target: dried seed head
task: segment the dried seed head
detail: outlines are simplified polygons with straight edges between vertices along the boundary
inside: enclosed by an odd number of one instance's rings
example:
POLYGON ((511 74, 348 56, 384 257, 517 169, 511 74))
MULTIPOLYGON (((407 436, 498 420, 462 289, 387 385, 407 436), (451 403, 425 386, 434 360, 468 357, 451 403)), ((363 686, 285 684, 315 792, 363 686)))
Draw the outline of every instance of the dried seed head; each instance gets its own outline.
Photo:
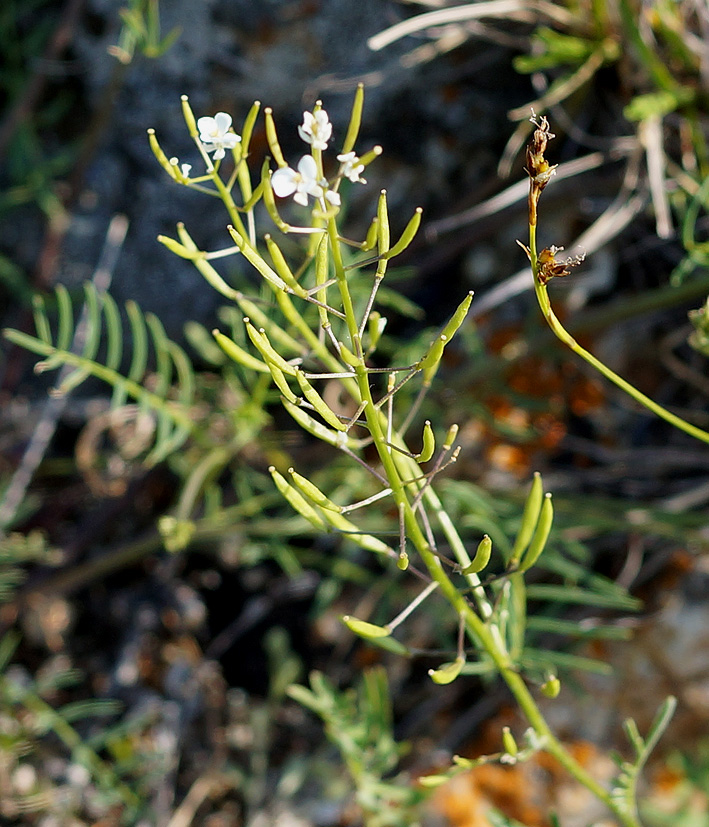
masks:
POLYGON ((562 261, 556 261, 556 254, 562 251, 563 247, 552 246, 544 249, 539 253, 538 259, 539 267, 537 275, 540 282, 545 285, 554 277, 563 277, 569 275, 572 267, 577 266, 582 263, 585 258, 585 252, 575 256, 569 257, 562 261))
POLYGON ((526 170, 539 193, 546 185, 553 174, 557 165, 550 165, 544 156, 549 139, 556 137, 550 130, 548 119, 544 115, 538 120, 533 112, 530 120, 536 127, 531 140, 527 147, 526 156, 527 165, 526 170))

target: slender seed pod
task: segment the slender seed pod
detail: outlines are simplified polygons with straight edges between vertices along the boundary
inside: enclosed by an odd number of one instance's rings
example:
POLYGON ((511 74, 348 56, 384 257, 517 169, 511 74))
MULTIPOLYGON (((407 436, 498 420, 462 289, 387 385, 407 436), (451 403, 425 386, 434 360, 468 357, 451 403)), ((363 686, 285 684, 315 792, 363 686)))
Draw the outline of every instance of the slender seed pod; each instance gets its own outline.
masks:
POLYGON ((423 436, 423 444, 421 452, 416 458, 419 463, 427 462, 432 458, 435 448, 435 436, 429 420, 426 420, 424 425, 423 436))
POLYGON ((342 154, 347 154, 353 150, 360 130, 364 98, 364 85, 359 83, 356 90, 351 112, 349 124, 342 147, 342 154))
POLYGON ((389 250, 390 240, 390 230, 386 194, 386 190, 381 190, 377 208, 378 228, 377 238, 378 248, 378 252, 380 256, 385 256, 389 250))
POLYGON ((346 431, 347 427, 334 413, 328 406, 319 394, 305 376, 302 370, 296 369, 295 373, 296 379, 306 399, 327 423, 337 430, 346 431))
POLYGON ((168 173, 173 180, 177 180, 177 176, 175 168, 171 163, 161 148, 158 142, 155 134, 155 130, 151 128, 147 130, 148 134, 150 147, 153 153, 160 164, 168 173))
POLYGON ((502 736, 503 746, 506 754, 513 758, 517 757, 519 750, 517 743, 508 726, 503 727, 502 736))
POLYGON ((362 360, 360 359, 341 342, 338 342, 339 346, 339 355, 345 363, 354 368, 360 367, 362 364, 362 360))
POLYGON ((342 507, 333 502, 316 486, 309 480, 298 473, 291 467, 288 472, 297 488, 309 499, 318 506, 322 508, 340 513, 342 512, 342 507))
POLYGON ((492 542, 489 536, 485 535, 477 547, 476 553, 471 563, 462 570, 462 575, 475 574, 484 570, 490 561, 492 548, 492 542))
POLYGON ((370 313, 367 323, 367 325, 369 336, 369 353, 373 352, 377 348, 382 334, 387 324, 387 318, 382 316, 378 311, 374 310, 370 313))
POLYGON ((277 488, 292 508, 307 520, 316 528, 321 531, 326 530, 326 525, 320 516, 312 505, 306 501, 304 497, 290 485, 284 477, 276 470, 274 466, 270 466, 268 470, 272 477, 277 488))
POLYGON ((346 446, 352 448, 357 447, 357 441, 347 436, 345 432, 332 430, 313 418, 302 408, 297 405, 284 399, 283 405, 286 410, 297 423, 307 432, 321 440, 335 447, 339 447, 346 446))
POLYGON ((198 252, 199 250, 196 244, 188 232, 183 222, 179 222, 176 226, 179 240, 185 247, 187 249, 193 252, 198 252))
POLYGON ((276 271, 286 284, 295 292, 303 289, 297 282, 284 257, 281 250, 272 238, 270 234, 266 234, 264 238, 276 271))
POLYGON ((241 144, 243 155, 247 157, 254 126, 256 122, 260 108, 260 101, 255 101, 251 107, 244 122, 241 134, 241 144))
POLYGON ((193 138, 198 136, 198 132, 197 123, 189 103, 188 96, 182 94, 181 99, 182 113, 190 135, 193 138))
POLYGON ((283 156, 277 136, 272 110, 269 106, 264 110, 265 126, 266 134, 268 145, 274 160, 280 168, 287 167, 287 164, 283 156))
POLYGON ((366 167, 373 161, 382 154, 383 150, 381 146, 377 145, 360 157, 360 163, 366 167))
POLYGON ((246 241, 237 231, 232 225, 228 225, 227 229, 234 240, 240 251, 244 256, 272 287, 294 293, 303 298, 307 297, 307 291, 296 283, 293 287, 287 284, 246 241))
POLYGON ((357 525, 353 523, 341 514, 332 511, 326 510, 323 514, 324 519, 336 529, 348 533, 352 542, 367 550, 389 556, 393 555, 393 549, 378 538, 372 535, 361 533, 357 525))
POLYGON ((218 345, 229 358, 246 368, 263 373, 268 373, 269 369, 267 365, 246 351, 230 338, 216 329, 211 332, 218 345))
POLYGON ((272 346, 264 329, 258 330, 253 326, 248 318, 244 319, 246 327, 247 333, 253 344, 259 351, 266 362, 274 364, 284 373, 291 376, 295 376, 296 372, 296 368, 285 360, 272 346))
POLYGON ((529 546, 521 561, 519 569, 521 573, 530 569, 538 560, 546 545, 553 521, 553 508, 551 494, 546 493, 537 525, 529 546))
POLYGON ((465 657, 459 656, 453 661, 443 665, 437 669, 429 669, 428 674, 431 679, 438 685, 445 685, 454 681, 459 675, 465 662, 465 657))
POLYGON ((367 232, 365 239, 359 247, 364 251, 372 250, 376 246, 378 235, 378 218, 375 216, 372 220, 367 232))
POLYGON ((524 507, 521 525, 514 545, 509 563, 510 567, 516 566, 530 542, 539 518, 543 497, 543 487, 541 475, 535 472, 531 488, 524 507))
MULTIPOLYGON (((329 260, 328 254, 329 246, 328 234, 324 233, 321 238, 316 248, 315 261, 315 277, 316 285, 322 285, 328 280, 329 260)), ((329 324, 328 311, 324 306, 318 306, 318 310, 321 328, 329 324)), ((327 287, 317 291, 316 296, 317 300, 323 305, 327 303, 327 287)))
POLYGON ((432 380, 438 368, 447 340, 445 336, 442 334, 434 340, 427 352, 417 365, 418 369, 423 371, 424 383, 429 384, 432 380))
POLYGON ((158 235, 157 240, 166 247, 174 254, 184 259, 194 260, 194 253, 186 248, 176 240, 170 237, 163 235, 158 235))
POLYGON ((472 302, 474 293, 470 291, 459 305, 451 318, 444 328, 442 334, 449 341, 451 340, 464 321, 466 317, 472 302))
POLYGON ((403 231, 401 236, 395 244, 384 256, 389 259, 401 254, 410 244, 413 240, 421 224, 421 218, 423 210, 420 207, 416 209, 414 214, 403 231))
POLYGON ((364 621, 358 619, 347 615, 341 618, 343 623, 355 634, 365 639, 371 639, 388 637, 391 633, 390 629, 364 621))
POLYGON ((458 424, 453 424, 449 429, 446 436, 444 443, 442 447, 444 451, 448 451, 452 446, 457 436, 459 428, 458 424))
POLYGON ((272 362, 268 362, 267 364, 273 380, 280 391, 282 395, 282 397, 293 404, 299 404, 301 400, 295 395, 288 384, 284 373, 277 365, 272 362))

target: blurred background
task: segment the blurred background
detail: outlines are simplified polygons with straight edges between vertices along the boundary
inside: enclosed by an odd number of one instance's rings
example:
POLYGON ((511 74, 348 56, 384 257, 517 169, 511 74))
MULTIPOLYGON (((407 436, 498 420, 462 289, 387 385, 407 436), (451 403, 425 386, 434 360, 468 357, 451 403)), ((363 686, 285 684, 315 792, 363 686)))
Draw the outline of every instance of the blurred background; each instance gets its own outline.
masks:
MULTIPOLYGON (((425 209, 421 233, 392 271, 392 346, 406 353, 444 322, 468 290, 476 291, 471 313, 428 403, 430 419, 461 424, 462 455, 448 481, 447 503, 465 531, 512 533, 532 471, 540 470, 557 503, 558 553, 541 585, 581 585, 591 576, 610 584, 608 603, 581 610, 538 592, 539 614, 611 632, 566 640, 539 624, 539 640, 568 658, 570 688, 548 714, 595 773, 609 773, 604 749, 622 746, 619 723, 629 713, 646 725, 666 693, 678 694, 681 707, 648 783, 648 824, 707 825, 709 782, 708 535, 709 453, 631 403, 548 336, 537 310, 521 241, 528 232, 524 151, 533 112, 547 115, 557 136, 548 153, 558 172, 541 199, 540 242, 587 254, 583 266, 551 289, 557 311, 583 344, 650 396, 706 429, 707 269, 709 10, 704 0, 506 1, 470 3, 327 0, 3 0, 0 17, 0 324, 32 333, 32 297, 64 284, 79 303, 87 279, 159 318, 168 337, 186 348, 200 375, 200 402, 217 405, 219 428, 239 430, 227 413, 240 391, 224 386, 188 324, 219 325, 221 300, 193 267, 155 241, 183 221, 202 250, 229 246, 225 213, 201 195, 171 182, 149 148, 146 130, 154 128, 167 157, 199 161, 180 111, 186 94, 197 117, 228 111, 238 129, 255 99, 272 108, 285 156, 293 166, 303 148, 296 134, 304 112, 321 100, 341 140, 358 82, 366 86, 360 150, 379 144, 385 150, 346 205, 349 236, 362 237, 386 187, 396 237, 418 205, 425 209)), ((355 685, 366 668, 386 664, 394 713, 377 709, 394 737, 410 747, 385 770, 416 802, 416 776, 445 766, 454 751, 470 756, 494 750, 501 726, 519 724, 501 688, 474 678, 434 689, 426 677, 431 658, 404 660, 355 644, 336 619, 344 613, 392 616, 408 597, 406 583, 389 584, 376 564, 347 549, 337 569, 334 542, 294 535, 286 511, 256 504, 272 487, 265 469, 279 451, 318 472, 324 456, 278 420, 238 453, 219 482, 224 508, 255 504, 200 530, 185 552, 169 554, 155 526, 178 502, 191 454, 146 467, 117 448, 103 423, 110 392, 93 379, 59 405, 45 400, 56 377, 33 373, 34 356, 3 338, 0 366, 0 623, 1 706, 0 821, 9 825, 159 824, 344 827, 362 823, 345 773, 318 720, 284 695, 286 685, 319 668, 337 687, 355 685)), ((433 826, 547 825, 549 807, 558 807, 564 825, 587 824, 602 816, 540 761, 517 768, 486 767, 437 792, 424 816, 433 826)), ((456 636, 430 610, 410 630, 422 652, 456 636)), ((256 281, 243 262, 228 259, 228 278, 245 289, 256 281)), ((257 167, 269 152, 261 118, 250 146, 257 167)), ((413 823, 402 806, 400 821, 367 821, 371 827, 413 823)))

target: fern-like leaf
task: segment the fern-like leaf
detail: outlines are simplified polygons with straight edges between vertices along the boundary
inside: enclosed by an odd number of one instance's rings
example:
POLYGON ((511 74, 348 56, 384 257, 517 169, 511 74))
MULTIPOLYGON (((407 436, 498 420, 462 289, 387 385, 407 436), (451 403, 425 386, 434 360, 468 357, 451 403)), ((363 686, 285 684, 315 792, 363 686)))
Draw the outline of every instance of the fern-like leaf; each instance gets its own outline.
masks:
POLYGON ((36 334, 32 335, 13 329, 5 329, 2 334, 11 342, 43 357, 34 367, 38 373, 61 369, 58 383, 50 393, 56 396, 66 395, 90 377, 98 378, 113 388, 111 408, 123 407, 129 399, 137 403, 141 411, 150 412, 156 419, 154 442, 145 462, 148 466, 159 462, 180 447, 196 431, 189 410, 194 398, 195 378, 191 362, 181 347, 168 338, 158 318, 150 313, 144 313, 135 302, 127 302, 125 308, 130 330, 132 343, 127 370, 121 370, 125 354, 121 314, 115 301, 108 294, 97 291, 93 284, 84 284, 85 304, 79 320, 75 321, 71 299, 66 288, 61 285, 56 288, 52 304, 56 314, 56 326, 50 322, 46 299, 38 294, 34 299, 34 315, 36 334), (149 389, 143 385, 151 355, 155 364, 154 386, 149 389), (102 343, 106 349, 100 353, 102 343))

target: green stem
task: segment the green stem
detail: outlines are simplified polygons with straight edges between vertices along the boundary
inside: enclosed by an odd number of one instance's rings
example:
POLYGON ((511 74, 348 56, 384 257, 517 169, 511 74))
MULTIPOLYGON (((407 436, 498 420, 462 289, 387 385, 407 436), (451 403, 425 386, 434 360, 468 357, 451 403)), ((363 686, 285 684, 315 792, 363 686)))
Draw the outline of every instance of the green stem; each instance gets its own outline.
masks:
POLYGON ((563 326, 552 310, 546 285, 539 279, 539 262, 536 247, 536 227, 530 224, 529 241, 530 258, 536 296, 540 308, 548 325, 557 338, 609 380, 639 403, 659 417, 680 430, 705 443, 709 443, 709 432, 691 424, 665 408, 643 393, 608 367, 580 345, 563 326))
MULTIPOLYGON (((620 810, 608 791, 572 757, 552 732, 529 690, 519 674, 499 635, 495 635, 490 625, 477 614, 445 572, 441 563, 428 541, 411 506, 402 477, 393 454, 387 442, 382 414, 375 406, 372 398, 367 369, 363 359, 357 324, 340 252, 335 219, 330 219, 328 227, 336 276, 353 351, 362 360, 355 370, 361 395, 366 404, 364 411, 371 434, 397 506, 402 506, 407 535, 426 567, 430 576, 457 614, 462 615, 470 634, 488 654, 535 732, 544 741, 544 748, 577 780, 612 811, 624 827, 639 827, 636 819, 620 810)), ((447 514, 429 486, 430 494, 427 499, 434 506, 438 519, 455 548, 462 549, 467 558, 467 553, 447 514)))

